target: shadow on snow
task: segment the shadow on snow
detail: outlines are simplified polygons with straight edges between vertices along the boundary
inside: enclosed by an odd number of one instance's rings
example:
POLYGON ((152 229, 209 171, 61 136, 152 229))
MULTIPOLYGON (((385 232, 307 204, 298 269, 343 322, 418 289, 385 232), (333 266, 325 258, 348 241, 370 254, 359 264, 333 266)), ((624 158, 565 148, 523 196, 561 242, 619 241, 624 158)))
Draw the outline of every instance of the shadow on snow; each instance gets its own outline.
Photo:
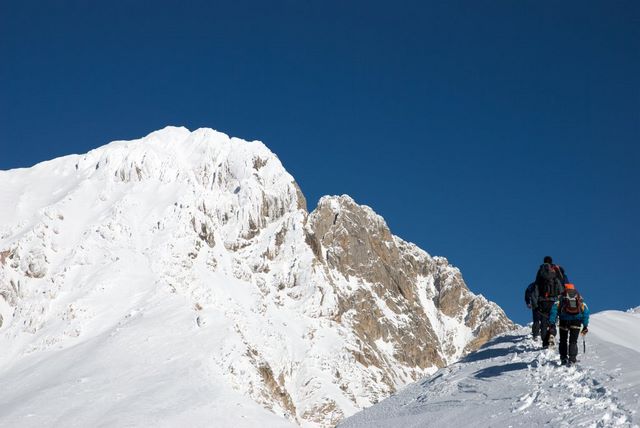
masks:
POLYGON ((522 370, 527 369, 529 364, 524 362, 517 362, 515 363, 510 363, 501 365, 491 366, 482 369, 474 373, 474 377, 479 378, 487 378, 496 377, 508 372, 522 370))
POLYGON ((527 348, 517 346, 518 343, 526 340, 526 336, 522 335, 504 335, 496 338, 488 342, 477 351, 466 356, 459 361, 465 363, 481 361, 482 360, 505 356, 511 354, 517 354, 531 350, 527 348), (497 348, 493 347, 502 343, 511 343, 512 346, 497 348))
MULTIPOLYGON (((524 346, 520 343, 527 339, 527 335, 503 335, 495 338, 488 342, 477 351, 464 357, 461 361, 465 363, 481 361, 516 354, 520 354, 534 349, 529 346, 524 346), (509 344, 505 347, 495 347, 500 344, 509 344)), ((474 377, 481 379, 496 377, 509 372, 528 369, 527 368, 530 363, 522 362, 513 362, 504 364, 489 366, 481 369, 474 373, 474 377)))

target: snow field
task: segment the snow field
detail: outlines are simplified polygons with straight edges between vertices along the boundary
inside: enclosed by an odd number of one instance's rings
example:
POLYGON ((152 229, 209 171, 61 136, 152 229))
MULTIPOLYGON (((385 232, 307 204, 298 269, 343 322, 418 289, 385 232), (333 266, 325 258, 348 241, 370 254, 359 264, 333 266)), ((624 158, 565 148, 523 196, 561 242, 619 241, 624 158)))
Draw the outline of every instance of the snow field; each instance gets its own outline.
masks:
POLYGON ((589 327, 591 332, 586 336, 587 352, 583 353, 582 338, 579 339, 579 362, 573 366, 561 366, 557 349, 542 350, 540 342, 532 340, 529 327, 497 337, 478 351, 467 356, 459 362, 440 370, 431 377, 407 387, 388 399, 349 418, 339 425, 340 428, 369 427, 421 427, 462 426, 468 427, 507 426, 537 427, 542 426, 565 427, 638 427, 640 388, 640 356, 637 350, 639 345, 640 313, 608 311, 593 316, 589 327))

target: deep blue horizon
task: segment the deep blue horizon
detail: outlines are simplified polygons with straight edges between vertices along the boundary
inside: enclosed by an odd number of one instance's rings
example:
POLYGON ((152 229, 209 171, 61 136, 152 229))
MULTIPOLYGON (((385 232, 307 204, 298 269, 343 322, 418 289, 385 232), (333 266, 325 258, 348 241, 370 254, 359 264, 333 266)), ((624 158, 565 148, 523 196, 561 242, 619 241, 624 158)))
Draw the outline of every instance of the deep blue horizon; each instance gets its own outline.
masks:
POLYGON ((151 8, 139 2, 108 3, 0 1, 0 170, 24 167, 67 154, 83 153, 114 140, 138 138, 165 126, 210 127, 239 138, 264 141, 297 180, 312 210, 322 194, 348 194, 384 217, 393 233, 460 267, 470 289, 498 303, 515 322, 526 323, 530 319, 522 295, 546 254, 563 266, 594 312, 609 309, 623 310, 640 305, 639 275, 640 155, 640 2, 606 2, 408 2, 392 6, 385 2, 224 2, 155 2, 151 8))

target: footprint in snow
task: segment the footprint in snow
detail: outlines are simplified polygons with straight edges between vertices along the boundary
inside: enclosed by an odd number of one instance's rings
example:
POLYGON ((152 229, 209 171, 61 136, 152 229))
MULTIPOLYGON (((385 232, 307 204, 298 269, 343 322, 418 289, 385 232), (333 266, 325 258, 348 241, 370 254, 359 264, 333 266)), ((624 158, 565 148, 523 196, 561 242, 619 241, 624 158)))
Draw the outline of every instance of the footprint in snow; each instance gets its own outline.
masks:
POLYGON ((520 412, 530 407, 536 400, 539 394, 539 391, 534 391, 536 392, 525 394, 524 396, 520 397, 519 401, 523 403, 518 407, 512 411, 513 413, 520 412))

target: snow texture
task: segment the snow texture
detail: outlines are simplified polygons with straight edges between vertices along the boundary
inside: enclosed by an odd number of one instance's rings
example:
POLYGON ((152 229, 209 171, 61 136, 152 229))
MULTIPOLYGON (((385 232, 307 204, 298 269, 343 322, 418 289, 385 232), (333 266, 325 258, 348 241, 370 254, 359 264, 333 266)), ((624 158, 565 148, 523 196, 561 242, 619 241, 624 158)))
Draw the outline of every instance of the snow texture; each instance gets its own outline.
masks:
POLYGON ((640 423, 639 405, 640 391, 640 312, 605 311, 592 316, 586 341, 586 354, 580 339, 579 363, 570 367, 560 365, 557 350, 541 350, 539 342, 532 340, 529 326, 495 338, 478 351, 418 382, 408 386, 393 396, 345 420, 339 428, 392 427, 441 427, 445 426, 486 427, 490 426, 519 427, 638 427, 640 423))

